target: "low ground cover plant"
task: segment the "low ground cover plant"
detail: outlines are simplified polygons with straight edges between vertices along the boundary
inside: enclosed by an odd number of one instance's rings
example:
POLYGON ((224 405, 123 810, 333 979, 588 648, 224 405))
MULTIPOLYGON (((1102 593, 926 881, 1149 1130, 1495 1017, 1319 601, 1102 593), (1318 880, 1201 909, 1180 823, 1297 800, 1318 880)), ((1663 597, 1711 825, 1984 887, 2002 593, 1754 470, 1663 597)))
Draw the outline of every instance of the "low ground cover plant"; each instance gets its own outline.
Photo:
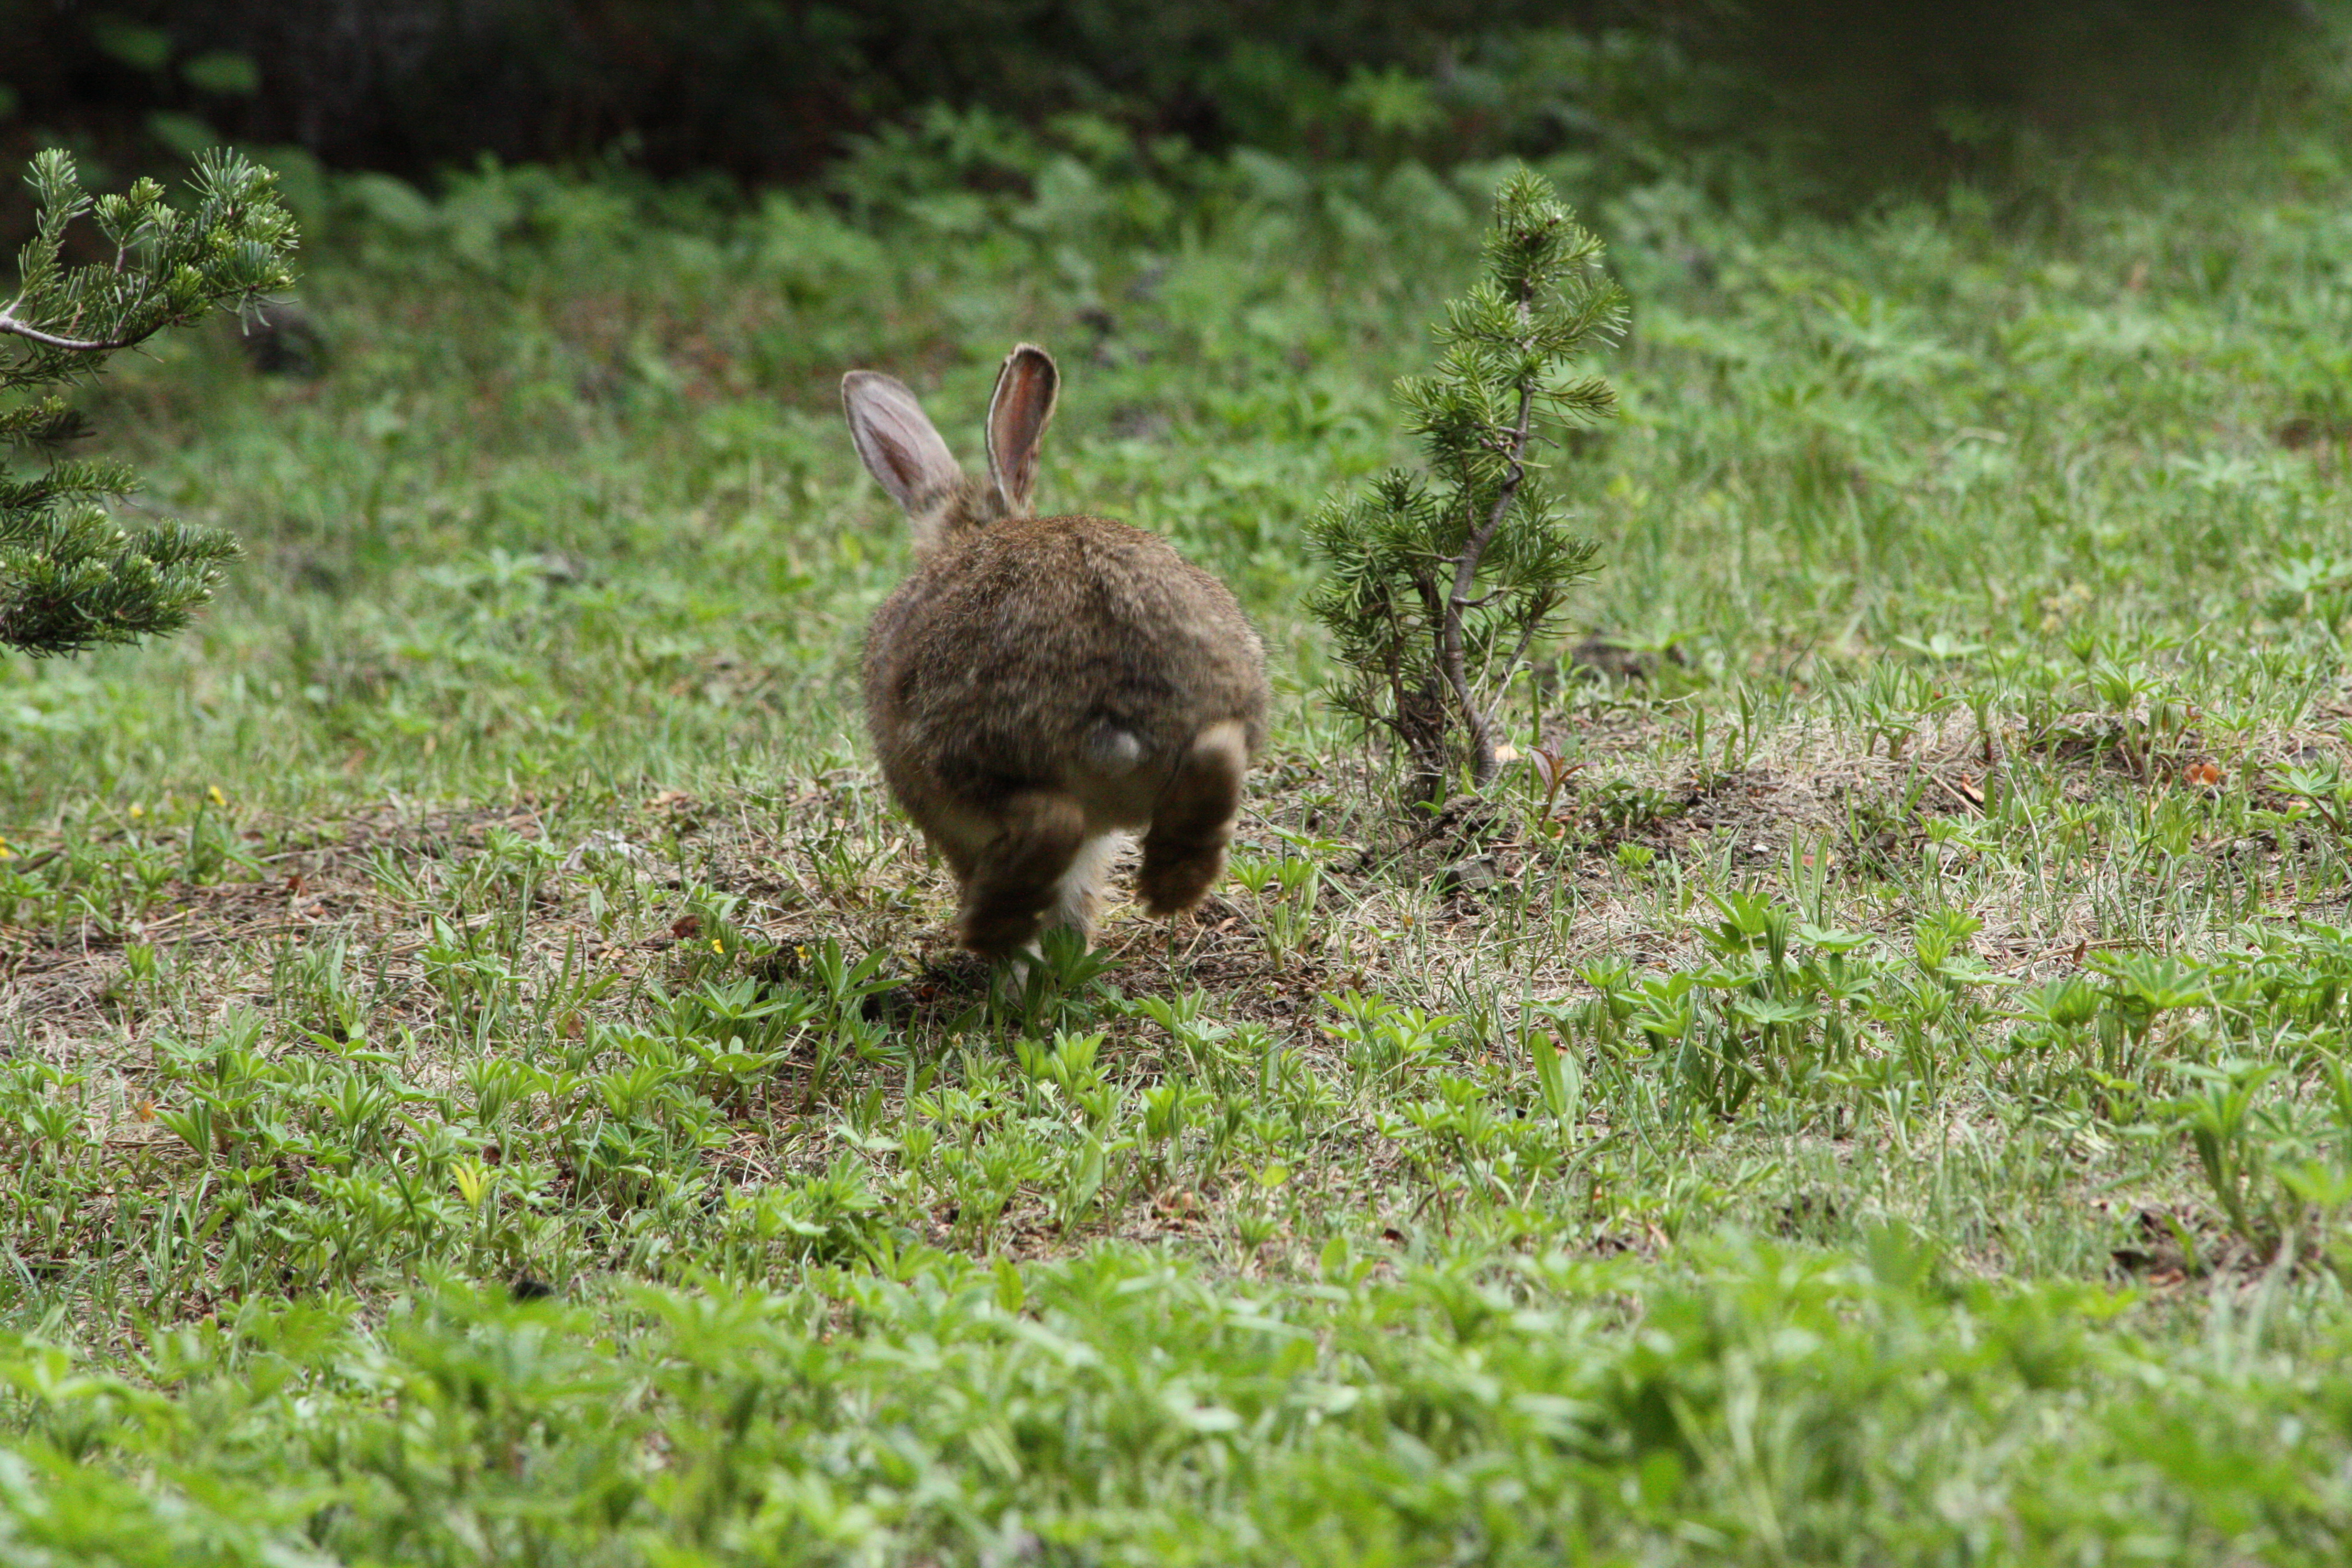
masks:
POLYGON ((2346 78, 2323 57, 2306 86, 2189 161, 2050 164, 2019 195, 1955 190, 1832 224, 1666 176, 1588 189, 1553 166, 1637 307, 1604 371, 1622 414, 1559 458, 1598 564, 1528 655, 1543 722, 1463 812, 1400 817, 1404 762, 1335 717, 1301 537, 1318 498, 1407 460, 1387 388, 1421 369, 1505 171, 1206 159, 1170 189, 1125 147, 1070 145, 1034 181, 862 174, 856 211, 783 195, 731 213, 534 170, 483 169, 432 194, 357 180, 323 201, 304 289, 336 352, 318 379, 257 375, 232 332, 120 362, 89 408, 177 516, 237 523, 248 557, 191 630, 160 646, 0 668, 0 1554, 11 1562, 2235 1561, 2335 1563, 2347 1528, 2346 1212, 2352 1200, 2347 511, 2346 78), (1267 635, 1279 709, 1223 888, 1175 934, 1115 908, 1093 948, 1052 942, 1019 988, 991 986, 951 949, 952 886, 884 801, 856 728, 855 633, 901 573, 902 527, 837 433, 840 368, 888 362, 941 405, 978 406, 1006 342, 1054 344, 1072 390, 1039 486, 1162 531, 1234 584, 1267 635))

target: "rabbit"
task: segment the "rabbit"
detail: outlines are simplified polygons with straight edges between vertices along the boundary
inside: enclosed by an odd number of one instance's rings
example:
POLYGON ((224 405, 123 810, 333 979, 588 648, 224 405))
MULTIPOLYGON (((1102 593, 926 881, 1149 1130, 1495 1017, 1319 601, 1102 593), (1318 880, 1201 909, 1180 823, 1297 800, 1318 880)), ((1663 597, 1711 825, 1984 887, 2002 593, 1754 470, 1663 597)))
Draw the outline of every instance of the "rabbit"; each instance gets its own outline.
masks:
POLYGON ((1153 533, 1093 515, 1032 516, 1040 439, 1055 406, 1059 372, 1045 351, 1024 342, 1003 361, 987 411, 987 473, 966 476, 908 387, 888 374, 855 369, 842 380, 845 414, 862 462, 909 517, 916 566, 873 616, 861 665, 866 714, 882 772, 894 797, 950 866, 961 888, 958 933, 963 945, 991 959, 1013 956, 1050 923, 1090 936, 1104 877, 1125 831, 1143 832, 1138 889, 1148 913, 1170 916, 1198 904, 1221 874, 1249 765, 1265 741, 1268 691, 1262 643, 1229 589, 1153 533))

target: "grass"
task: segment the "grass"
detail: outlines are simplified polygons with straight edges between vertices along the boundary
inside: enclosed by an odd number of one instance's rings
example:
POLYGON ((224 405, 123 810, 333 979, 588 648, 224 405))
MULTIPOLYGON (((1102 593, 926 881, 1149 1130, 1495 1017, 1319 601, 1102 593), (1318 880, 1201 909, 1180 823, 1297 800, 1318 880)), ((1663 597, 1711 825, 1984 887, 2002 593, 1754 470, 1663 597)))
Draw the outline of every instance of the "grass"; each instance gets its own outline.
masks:
POLYGON ((1151 182, 1109 153, 1056 155, 1014 191, 855 166, 856 224, 783 198, 731 219, 525 171, 484 173, 430 205, 358 181, 317 222, 305 292, 334 345, 319 380, 256 378, 227 335, 172 345, 110 379, 94 412, 169 512, 236 527, 249 556, 196 631, 143 651, 0 669, 0 1545, 11 1562, 2336 1562, 2352 1514, 2352 1237, 2347 460, 2347 91, 2325 58, 2302 89, 2189 160, 2053 165, 2013 198, 1965 191, 1830 226, 1664 182, 1578 198, 1636 302, 1619 425, 1558 455, 1607 566, 1512 710, 1517 766, 1425 829, 1397 817, 1392 769, 1329 715, 1299 524, 1324 493, 1400 456, 1387 381, 1426 362, 1425 322, 1471 270, 1489 171, 1300 169, 1250 156, 1151 182), (879 792, 854 710, 856 638, 907 559, 901 523, 856 468, 833 400, 846 364, 905 374, 968 453, 995 359, 1018 336, 1052 344, 1068 378, 1043 493, 1160 528, 1232 581, 1269 636, 1282 708, 1228 881, 1198 920, 1165 927, 1115 910, 1094 953, 1058 948, 1015 996, 946 943, 952 889, 879 792))

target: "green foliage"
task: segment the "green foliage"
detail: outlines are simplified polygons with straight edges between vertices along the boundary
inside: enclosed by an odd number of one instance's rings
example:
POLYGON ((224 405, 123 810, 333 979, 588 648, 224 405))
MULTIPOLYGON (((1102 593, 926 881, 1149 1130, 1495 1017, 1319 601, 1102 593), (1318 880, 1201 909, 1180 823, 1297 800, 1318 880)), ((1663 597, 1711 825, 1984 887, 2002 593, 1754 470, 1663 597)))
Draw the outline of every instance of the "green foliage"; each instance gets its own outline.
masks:
POLYGON ((866 1270, 822 1262, 791 1285, 722 1291, 646 1284, 573 1307, 445 1284, 362 1312, 350 1296, 239 1300, 197 1320, 142 1324, 120 1369, 57 1333, 0 1334, 0 1555, 30 1568, 72 1563, 833 1564, 1064 1559, 1117 1564, 1625 1561, 2053 1563, 2133 1558, 2333 1564, 2347 1524, 2341 1405, 2352 1394, 2340 1330, 2163 1342, 2124 1323, 2128 1297, 2061 1279, 2005 1289, 1968 1279, 1899 1224, 1886 1224, 1849 1260, 1738 1237, 1694 1247, 1683 1276, 1538 1244, 1489 1266, 1335 1239, 1298 1280, 1254 1282, 1119 1244, 1084 1258, 1014 1266, 909 1247, 866 1270))
POLYGON ((424 190, 333 176, 309 297, 340 353, 299 388, 253 376, 231 332, 175 335, 116 363, 91 406, 171 508, 244 518, 255 557, 191 636, 0 672, 0 1560, 153 1562, 2336 1562, 2348 1527, 2352 1099, 2345 649, 2352 624, 2352 468, 2346 464, 2352 80, 2329 79, 2213 162, 2047 166, 2048 229, 1966 189, 1852 225, 1794 218, 1681 173, 1627 188, 1555 162, 1644 308, 1611 374, 1625 414, 1576 454, 1576 522, 1610 557, 1538 663, 1548 744, 1480 801, 1488 877, 1394 846, 1390 800, 1320 700, 1330 645, 1298 606, 1312 500, 1396 460, 1388 384, 1412 368, 1498 170, 1156 153, 1118 123, 942 113, 853 154, 832 192, 741 207, 616 176, 488 165, 424 190), (901 364, 938 407, 977 407, 1012 340, 1054 345, 1075 381, 1051 453, 1051 496, 1159 528, 1235 584, 1274 649, 1283 702, 1217 901, 1199 925, 1150 926, 1114 905, 1098 950, 1057 946, 1013 990, 944 954, 951 882, 909 843, 854 731, 857 628, 903 573, 903 526, 842 449, 832 388, 845 363, 901 364))
POLYGON ((0 645, 37 655, 65 654, 178 630, 208 597, 236 542, 220 531, 166 521, 130 533, 115 523, 109 507, 137 489, 127 465, 55 458, 56 448, 88 433, 87 425, 48 389, 96 373, 111 353, 141 343, 168 327, 190 326, 221 305, 239 309, 292 282, 293 220, 277 202, 271 175, 234 153, 217 153, 200 161, 194 179, 199 204, 185 215, 166 205, 162 185, 142 178, 126 193, 92 199, 83 191, 69 155, 54 149, 37 155, 29 178, 39 209, 36 234, 20 254, 16 292, 0 316, 12 354, 0 367, 0 449, 53 458, 42 473, 0 475, 0 645), (69 226, 87 215, 112 251, 110 258, 70 268, 62 256, 69 226))
POLYGON ((1452 304, 1435 335, 1444 351, 1436 374, 1401 379, 1396 393, 1427 458, 1426 477, 1391 468, 1356 498, 1332 500, 1308 524, 1307 534, 1329 573, 1307 603, 1349 670, 1335 700, 1365 725, 1388 730, 1408 759, 1414 798, 1426 799, 1464 769, 1481 786, 1496 773, 1497 704, 1538 638, 1559 628, 1570 589, 1590 572, 1597 546, 1567 532, 1565 510, 1538 458, 1548 423, 1589 423, 1614 413, 1614 393, 1601 377, 1567 378, 1565 368, 1622 329, 1623 296, 1597 271, 1600 240, 1577 225, 1543 177, 1523 168, 1498 190, 1486 248, 1487 277, 1452 304))
POLYGON ((2217 124, 2314 30, 2301 0, 2085 0, 2058 7, 1971 0, 1928 7, 1824 0, 1628 4, 1621 0, 1258 0, 1246 7, 1180 0, 1141 8, 1055 0, 866 0, 856 6, 752 0, 606 0, 588 17, 570 0, 505 0, 481 14, 419 0, 389 0, 392 33, 356 39, 310 0, 111 0, 107 7, 18 6, 15 77, 33 121, 110 149, 139 134, 183 154, 200 112, 242 140, 282 138, 299 126, 310 152, 337 165, 420 176, 479 160, 590 161, 620 155, 668 178, 719 170, 748 182, 809 179, 845 145, 949 102, 1034 128, 1077 110, 1210 154, 1246 146, 1282 155, 1433 161, 1560 153, 1643 177, 1704 159, 1737 178, 1758 146, 1775 151, 1774 184, 1851 202, 1907 177, 2017 175, 2038 143, 2116 126, 2217 124))

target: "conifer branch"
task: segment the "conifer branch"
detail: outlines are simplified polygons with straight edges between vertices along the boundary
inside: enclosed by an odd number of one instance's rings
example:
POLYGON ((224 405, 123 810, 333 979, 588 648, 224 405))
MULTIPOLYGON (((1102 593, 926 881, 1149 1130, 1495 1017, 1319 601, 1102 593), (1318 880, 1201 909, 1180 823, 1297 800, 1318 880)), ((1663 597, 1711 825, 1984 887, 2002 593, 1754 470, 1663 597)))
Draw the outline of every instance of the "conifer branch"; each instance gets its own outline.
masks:
POLYGON ((1556 628, 1568 587, 1591 572, 1594 546, 1570 537, 1530 455, 1539 436, 1538 406, 1548 415, 1600 417, 1613 412, 1613 394, 1598 376, 1561 384, 1559 370, 1619 330, 1622 296, 1590 267, 1601 249, 1540 177, 1522 170, 1499 190, 1486 245, 1487 278, 1450 306, 1435 334, 1444 352, 1436 374, 1402 379, 1397 393, 1428 458, 1425 478, 1392 469, 1359 498, 1334 498, 1309 521, 1309 538, 1330 569, 1307 606, 1333 634, 1338 659, 1353 676, 1336 695, 1340 707, 1401 742, 1414 799, 1428 799, 1459 773, 1482 787, 1497 771, 1498 706, 1537 638, 1556 628))
POLYGON ((47 333, 17 320, 12 309, 7 312, 0 312, 0 333, 19 336, 50 348, 75 353, 107 353, 131 346, 152 335, 163 325, 174 323, 160 322, 145 331, 102 340, 75 340, 47 333))
POLYGON ((156 181, 141 179, 127 193, 93 199, 82 189, 69 154, 52 149, 36 156, 28 177, 39 206, 35 237, 19 256, 19 290, 0 313, 0 338, 16 340, 14 357, 0 356, 0 393, 33 392, 32 399, 0 408, 0 454, 47 456, 47 470, 24 475, 0 464, 0 646, 44 657, 177 631, 206 599, 238 544, 224 531, 168 522, 131 532, 117 524, 109 504, 136 489, 126 467, 56 457, 58 448, 88 429, 52 390, 99 370, 107 355, 225 307, 241 309, 291 285, 296 228, 274 193, 275 175, 232 153, 210 153, 196 163, 194 209, 176 212, 156 181), (68 268, 61 259, 68 229, 89 216, 113 247, 109 261, 68 268))
MULTIPOLYGON (((1524 454, 1530 428, 1533 390, 1524 380, 1518 389, 1518 408, 1507 454, 1507 472, 1486 519, 1454 558, 1454 587, 1444 616, 1441 658, 1446 679, 1461 706, 1469 734, 1473 781, 1483 786, 1495 772, 1496 752, 1491 717, 1471 689, 1464 655, 1464 614, 1500 597, 1499 589, 1474 601, 1469 595, 1486 551, 1517 498, 1525 476, 1524 454)), ((1517 304, 1522 321, 1527 319, 1528 300, 1523 296, 1517 304)))

